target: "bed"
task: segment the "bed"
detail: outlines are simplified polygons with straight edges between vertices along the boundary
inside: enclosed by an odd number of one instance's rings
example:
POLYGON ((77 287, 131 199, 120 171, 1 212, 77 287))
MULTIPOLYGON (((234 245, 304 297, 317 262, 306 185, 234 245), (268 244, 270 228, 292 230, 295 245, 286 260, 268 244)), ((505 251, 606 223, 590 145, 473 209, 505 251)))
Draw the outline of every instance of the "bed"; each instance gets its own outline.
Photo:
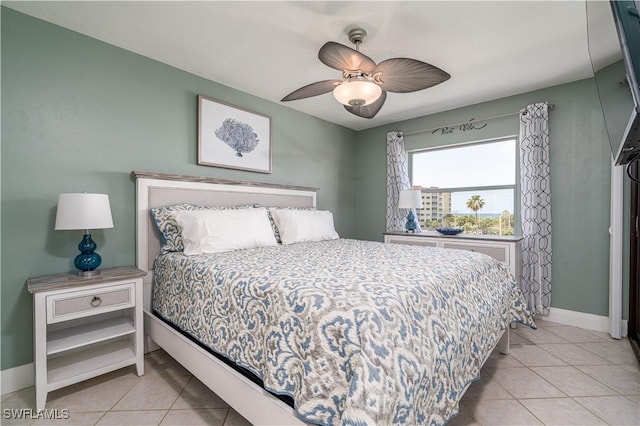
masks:
POLYGON ((137 266, 148 272, 145 282, 145 334, 254 424, 444 424, 457 413, 457 405, 468 384, 478 379, 481 366, 498 343, 502 352, 508 352, 508 324, 514 320, 534 325, 522 302, 517 288, 505 267, 487 256, 469 252, 344 239, 331 239, 293 244, 278 244, 220 253, 189 256, 179 250, 159 255, 161 243, 149 209, 180 204, 195 204, 213 207, 231 206, 315 208, 316 189, 134 172, 137 184, 137 266), (278 395, 290 397, 292 405, 278 395))

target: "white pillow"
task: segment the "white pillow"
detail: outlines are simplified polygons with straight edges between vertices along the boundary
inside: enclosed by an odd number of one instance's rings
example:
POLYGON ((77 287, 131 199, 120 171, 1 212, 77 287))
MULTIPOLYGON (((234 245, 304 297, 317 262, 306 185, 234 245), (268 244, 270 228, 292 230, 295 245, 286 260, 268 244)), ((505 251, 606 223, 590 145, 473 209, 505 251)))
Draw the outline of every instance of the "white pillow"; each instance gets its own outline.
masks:
POLYGON ((180 227, 184 244, 184 255, 190 255, 209 253, 214 253, 265 246, 276 246, 277 242, 270 224, 266 208, 250 208, 248 209, 182 211, 172 214, 180 227))
POLYGON ((290 244, 300 242, 330 240, 339 238, 334 227, 333 214, 329 211, 311 210, 270 209, 270 212, 277 226, 281 238, 282 244, 290 244))

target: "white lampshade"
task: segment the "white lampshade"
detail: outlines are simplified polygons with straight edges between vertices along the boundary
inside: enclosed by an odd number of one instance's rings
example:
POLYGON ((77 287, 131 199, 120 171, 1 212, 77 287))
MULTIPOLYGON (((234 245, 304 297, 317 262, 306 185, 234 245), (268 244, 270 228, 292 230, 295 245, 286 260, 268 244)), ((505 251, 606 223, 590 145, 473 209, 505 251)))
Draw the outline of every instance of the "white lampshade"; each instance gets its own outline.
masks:
POLYGON ((113 224, 108 194, 72 193, 65 193, 59 195, 55 226, 55 230, 80 230, 113 228, 113 224))
POLYGON ((357 79, 353 78, 346 81, 335 87, 333 91, 334 96, 341 104, 348 106, 361 106, 368 105, 376 101, 382 93, 382 90, 379 85, 367 80, 357 79))
POLYGON ((398 208, 409 208, 407 209, 416 208, 423 208, 422 199, 422 194, 420 190, 402 190, 399 195, 399 199, 398 208))

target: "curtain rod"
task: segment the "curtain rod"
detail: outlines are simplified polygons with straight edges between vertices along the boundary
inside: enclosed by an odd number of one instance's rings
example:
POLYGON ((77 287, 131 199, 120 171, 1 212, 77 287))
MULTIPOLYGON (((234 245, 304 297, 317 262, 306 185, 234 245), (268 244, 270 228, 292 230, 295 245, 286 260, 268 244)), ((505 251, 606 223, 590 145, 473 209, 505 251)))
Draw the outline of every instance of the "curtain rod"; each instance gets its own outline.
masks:
MULTIPOLYGON (((400 132, 404 136, 408 136, 427 132, 443 128, 444 127, 450 127, 457 126, 470 123, 466 120, 465 122, 443 125, 427 129, 410 132, 400 132)), ((520 114, 523 110, 515 112, 479 119, 473 119, 474 123, 486 121, 510 116, 520 114)), ((556 105, 547 103, 549 110, 552 110, 556 105)))

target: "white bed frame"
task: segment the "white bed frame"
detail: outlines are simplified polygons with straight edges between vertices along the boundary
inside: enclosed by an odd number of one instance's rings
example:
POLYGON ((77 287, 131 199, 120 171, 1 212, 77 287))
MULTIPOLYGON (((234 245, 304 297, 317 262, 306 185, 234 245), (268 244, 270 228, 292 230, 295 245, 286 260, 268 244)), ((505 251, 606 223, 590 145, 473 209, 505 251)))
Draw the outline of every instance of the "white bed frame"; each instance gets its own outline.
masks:
MULTIPOLYGON (((133 171, 132 175, 136 180, 136 222, 137 232, 136 247, 137 267, 148 273, 144 279, 144 317, 147 350, 154 350, 159 346, 250 422, 255 425, 302 425, 307 424, 300 419, 292 408, 193 342, 152 314, 151 303, 151 284, 153 280, 153 262, 160 249, 160 239, 149 213, 150 208, 182 203, 190 203, 214 206, 250 204, 254 203, 269 206, 316 207, 316 188, 267 184, 188 176, 133 171)), ((498 345, 501 353, 507 354, 509 350, 509 333, 507 328, 498 345)))
POLYGON ((274 185, 177 175, 139 172, 133 171, 132 175, 136 178, 136 190, 137 232, 136 247, 137 267, 148 273, 144 279, 144 319, 148 350, 157 349, 157 344, 245 418, 255 425, 305 425, 292 408, 181 334, 151 313, 151 284, 153 280, 153 261, 160 248, 159 236, 150 216, 149 208, 180 203, 190 203, 214 206, 258 203, 265 206, 316 207, 316 189, 283 185, 274 185))

